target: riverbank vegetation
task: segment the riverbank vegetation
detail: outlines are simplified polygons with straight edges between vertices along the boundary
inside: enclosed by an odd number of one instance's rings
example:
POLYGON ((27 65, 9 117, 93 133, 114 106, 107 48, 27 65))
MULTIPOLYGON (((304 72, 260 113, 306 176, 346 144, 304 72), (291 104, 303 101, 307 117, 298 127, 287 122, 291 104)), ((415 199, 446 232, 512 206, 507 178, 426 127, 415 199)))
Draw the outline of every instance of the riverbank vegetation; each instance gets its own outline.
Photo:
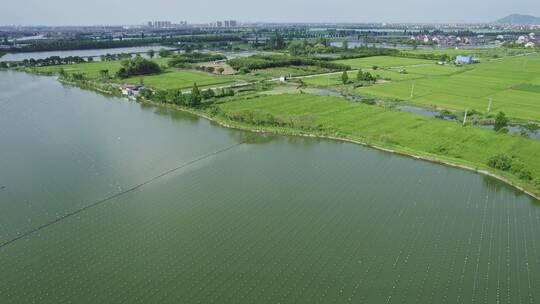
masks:
POLYGON ((152 74, 156 74, 161 72, 160 66, 156 63, 150 60, 145 59, 139 56, 134 57, 136 58, 122 61, 120 69, 116 72, 116 76, 121 79, 124 79, 132 76, 136 76, 152 74))

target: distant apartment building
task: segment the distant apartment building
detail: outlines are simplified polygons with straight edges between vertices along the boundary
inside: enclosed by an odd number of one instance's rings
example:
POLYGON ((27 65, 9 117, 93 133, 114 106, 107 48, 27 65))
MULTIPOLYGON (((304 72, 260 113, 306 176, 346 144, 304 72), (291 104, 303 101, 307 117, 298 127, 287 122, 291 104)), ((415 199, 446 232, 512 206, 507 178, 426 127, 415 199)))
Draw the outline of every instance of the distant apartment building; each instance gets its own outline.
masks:
POLYGON ((153 28, 159 29, 166 28, 172 28, 173 26, 172 22, 170 21, 153 21, 148 22, 148 27, 153 28))
POLYGON ((210 23, 210 26, 213 27, 219 27, 217 28, 225 27, 227 28, 232 27, 236 27, 238 23, 237 22, 236 20, 226 20, 222 21, 218 21, 210 23))

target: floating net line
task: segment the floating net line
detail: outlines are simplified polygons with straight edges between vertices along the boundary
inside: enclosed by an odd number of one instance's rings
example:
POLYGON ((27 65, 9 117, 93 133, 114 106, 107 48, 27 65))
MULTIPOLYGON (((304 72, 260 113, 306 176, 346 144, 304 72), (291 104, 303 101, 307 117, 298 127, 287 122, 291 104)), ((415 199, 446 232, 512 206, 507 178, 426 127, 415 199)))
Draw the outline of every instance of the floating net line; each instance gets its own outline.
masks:
POLYGON ((228 146, 224 148, 204 155, 175 167, 134 186, 120 192, 118 192, 102 199, 89 204, 41 225, 23 233, 20 235, 4 242, 0 244, 0 249, 1 249, 42 230, 48 227, 95 207, 114 199, 134 191, 165 176, 204 160, 219 154, 226 152, 246 143, 250 140, 248 139, 232 145, 228 146))

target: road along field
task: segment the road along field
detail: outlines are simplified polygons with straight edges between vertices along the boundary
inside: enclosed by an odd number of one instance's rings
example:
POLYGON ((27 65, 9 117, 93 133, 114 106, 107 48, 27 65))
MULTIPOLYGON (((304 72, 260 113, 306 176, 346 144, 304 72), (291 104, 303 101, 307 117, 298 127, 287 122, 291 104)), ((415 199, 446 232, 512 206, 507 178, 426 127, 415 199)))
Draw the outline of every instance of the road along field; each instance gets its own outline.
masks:
POLYGON ((435 158, 455 164, 465 165, 472 168, 486 169, 511 179, 518 184, 525 185, 530 189, 535 188, 532 183, 521 181, 509 173, 491 169, 487 166, 488 158, 503 153, 513 156, 524 164, 525 169, 532 173, 533 177, 540 178, 540 142, 523 137, 497 133, 476 127, 464 127, 456 123, 380 107, 351 102, 341 98, 316 96, 308 94, 284 94, 245 100, 239 100, 220 104, 219 108, 225 113, 225 117, 249 117, 253 121, 237 119, 233 123, 244 125, 248 128, 254 126, 267 130, 288 133, 306 132, 338 137, 371 144, 409 154, 435 158), (283 121, 298 120, 310 123, 310 129, 277 126, 264 120, 274 121, 279 120, 283 121), (258 120, 257 124, 252 122, 258 120))
POLYGON ((540 121, 540 55, 535 54, 527 56, 511 57, 488 61, 468 67, 461 72, 452 73, 448 75, 434 75, 435 67, 424 66, 405 68, 409 73, 414 74, 417 68, 419 73, 428 72, 421 78, 405 80, 399 81, 357 89, 357 94, 381 96, 399 99, 420 105, 457 110, 472 109, 485 113, 491 99, 492 103, 491 113, 502 111, 511 117, 516 119, 540 121))

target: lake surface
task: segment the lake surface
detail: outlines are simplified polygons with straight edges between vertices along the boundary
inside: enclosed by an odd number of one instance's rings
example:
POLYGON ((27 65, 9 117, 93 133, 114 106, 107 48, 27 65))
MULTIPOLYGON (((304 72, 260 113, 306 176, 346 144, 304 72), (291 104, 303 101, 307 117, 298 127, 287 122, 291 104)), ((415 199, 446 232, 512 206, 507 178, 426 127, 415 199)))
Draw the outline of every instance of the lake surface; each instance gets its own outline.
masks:
POLYGON ((493 179, 462 170, 415 160, 351 144, 323 140, 257 135, 218 127, 208 121, 179 112, 146 106, 61 85, 55 79, 5 71, 0 74, 0 244, 16 240, 0 247, 0 304, 13 303, 500 303, 537 303, 540 299, 540 203, 493 179))
POLYGON ((145 52, 151 49, 158 51, 163 46, 142 46, 138 47, 129 47, 119 48, 103 49, 81 50, 52 51, 37 52, 9 53, 1 57, 0 56, 0 61, 20 61, 33 58, 36 59, 42 59, 54 56, 66 57, 71 56, 89 57, 92 56, 99 58, 100 55, 110 54, 129 53, 134 53, 145 52))

